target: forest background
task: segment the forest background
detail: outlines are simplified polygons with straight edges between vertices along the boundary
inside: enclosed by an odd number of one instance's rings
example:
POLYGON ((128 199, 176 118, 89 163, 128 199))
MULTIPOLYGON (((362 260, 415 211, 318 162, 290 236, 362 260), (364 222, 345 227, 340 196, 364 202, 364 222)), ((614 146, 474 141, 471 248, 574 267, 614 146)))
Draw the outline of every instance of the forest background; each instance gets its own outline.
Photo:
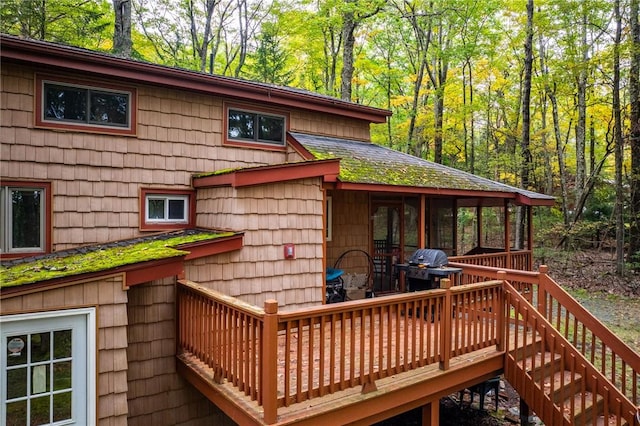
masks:
MULTIPOLYGON (((615 255, 616 274, 636 274, 640 269, 640 55, 639 0, 383 0, 381 0, 1 0, 0 32, 56 42, 160 64, 298 88, 392 111, 394 115, 384 124, 372 126, 372 142, 512 185, 556 196, 557 207, 536 210, 537 241, 566 249, 610 246, 615 255)), ((638 275, 627 284, 640 291, 638 275)))

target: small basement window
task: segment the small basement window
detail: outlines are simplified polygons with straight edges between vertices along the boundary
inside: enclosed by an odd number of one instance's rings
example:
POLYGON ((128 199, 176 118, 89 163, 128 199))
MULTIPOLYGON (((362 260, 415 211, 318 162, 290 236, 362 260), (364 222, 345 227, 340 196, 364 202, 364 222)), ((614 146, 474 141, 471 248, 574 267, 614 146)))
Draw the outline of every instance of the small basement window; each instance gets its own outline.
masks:
POLYGON ((45 127, 76 129, 108 133, 135 134, 135 93, 134 89, 129 89, 110 86, 87 85, 64 79, 50 79, 39 76, 37 80, 38 84, 37 97, 37 110, 36 125, 45 127))
POLYGON ((179 229, 193 226, 194 208, 192 201, 194 195, 192 191, 187 191, 173 190, 169 192, 150 189, 143 189, 143 212, 144 222, 140 228, 152 230, 161 229, 179 229))
POLYGON ((287 126, 287 119, 286 115, 263 111, 249 110, 228 106, 226 110, 227 120, 227 131, 226 140, 228 144, 243 145, 257 145, 268 148, 283 148, 285 145, 285 137, 287 126))

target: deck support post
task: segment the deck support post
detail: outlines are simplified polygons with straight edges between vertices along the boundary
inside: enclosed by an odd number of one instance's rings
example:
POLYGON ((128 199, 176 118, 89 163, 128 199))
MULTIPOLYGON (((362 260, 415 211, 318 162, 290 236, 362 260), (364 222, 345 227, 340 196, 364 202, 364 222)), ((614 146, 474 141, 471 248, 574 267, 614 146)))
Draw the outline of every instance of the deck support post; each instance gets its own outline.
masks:
POLYGON ((441 327, 442 327, 440 335, 441 336, 440 349, 441 352, 440 357, 439 368, 442 370, 448 370, 450 365, 451 352, 452 320, 453 313, 452 308, 451 283, 450 279, 440 279, 440 289, 446 289, 444 302, 444 306, 442 308, 441 327))
POLYGON ((264 421, 267 424, 275 424, 277 420, 277 351, 278 347, 277 343, 278 323, 278 301, 271 299, 264 302, 264 313, 263 333, 261 341, 262 345, 262 361, 261 392, 264 421))
POLYGON ((437 426, 440 424, 439 415, 439 400, 436 400, 422 406, 422 426, 437 426))
POLYGON ((523 400, 525 399, 520 398, 520 424, 524 426, 529 425, 529 421, 530 413, 529 407, 525 401, 523 400))

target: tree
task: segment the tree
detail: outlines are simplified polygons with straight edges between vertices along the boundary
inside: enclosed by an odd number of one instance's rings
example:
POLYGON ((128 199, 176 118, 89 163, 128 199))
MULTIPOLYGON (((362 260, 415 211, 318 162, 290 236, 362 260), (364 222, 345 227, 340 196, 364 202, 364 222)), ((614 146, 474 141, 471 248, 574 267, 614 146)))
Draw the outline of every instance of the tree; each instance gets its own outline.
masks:
POLYGON ((614 4, 615 22, 616 27, 614 41, 613 69, 614 71, 613 79, 612 102, 614 122, 615 160, 615 177, 616 197, 615 208, 616 230, 616 272, 621 275, 624 271, 624 228, 623 211, 624 195, 622 177, 623 145, 622 124, 620 98, 620 47, 622 36, 622 19, 620 9, 620 0, 615 0, 614 4))
POLYGON ((41 0, 35 1, 13 0, 2 0, 0 10, 0 32, 35 39, 52 41, 97 50, 107 50, 105 42, 112 39, 113 11, 111 3, 107 0, 41 0))
POLYGON ((130 0, 113 0, 113 4, 115 15, 115 19, 113 43, 113 53, 119 56, 130 57, 132 45, 131 34, 131 5, 130 0))
MULTIPOLYGON (((525 189, 529 189, 529 178, 532 161, 530 146, 530 136, 531 118, 530 114, 531 92, 531 87, 533 60, 533 25, 534 5, 533 0, 528 0, 526 8, 527 10, 527 17, 524 59, 524 75, 522 85, 522 134, 520 147, 522 156, 521 165, 521 187, 525 189)), ((523 208, 519 208, 517 212, 516 223, 516 248, 523 249, 523 245, 525 230, 525 217, 523 208)))
POLYGON ((382 8, 385 2, 378 0, 346 0, 344 3, 342 17, 343 21, 342 26, 343 54, 343 65, 341 75, 341 98, 348 101, 351 100, 352 90, 352 81, 354 70, 354 58, 355 32, 358 27, 365 20, 377 14, 382 8))
POLYGON ((262 31, 259 37, 259 44, 255 54, 254 63, 249 67, 250 76, 256 80, 281 85, 289 85, 293 79, 292 70, 288 68, 288 60, 290 53, 281 47, 281 39, 278 33, 278 28, 271 23, 267 23, 262 26, 262 31))
POLYGON ((640 39, 639 0, 631 0, 629 17, 631 30, 631 40, 630 44, 631 60, 629 88, 630 104, 631 104, 629 122, 630 122, 629 137, 631 148, 631 170, 629 184, 631 192, 630 215, 629 248, 628 260, 633 266, 635 270, 640 270, 640 39))

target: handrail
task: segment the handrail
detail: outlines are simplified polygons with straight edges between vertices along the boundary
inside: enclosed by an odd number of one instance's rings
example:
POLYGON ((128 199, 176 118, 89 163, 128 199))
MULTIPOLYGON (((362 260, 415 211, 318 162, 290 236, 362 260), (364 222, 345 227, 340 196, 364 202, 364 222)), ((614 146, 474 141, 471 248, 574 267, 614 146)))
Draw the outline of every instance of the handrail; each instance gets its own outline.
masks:
MULTIPOLYGON (((505 377, 527 401, 536 401, 537 405, 532 407, 546 424, 559 424, 565 408, 555 405, 552 395, 557 384, 553 380, 545 383, 546 375, 526 375, 526 370, 521 372, 528 377, 518 377, 516 369, 517 357, 517 349, 522 344, 526 345, 540 340, 540 346, 552 353, 560 353, 563 368, 556 371, 564 375, 566 369, 572 381, 579 375, 584 378, 581 390, 581 406, 585 406, 585 390, 599 394, 604 398, 603 413, 605 420, 611 415, 624 418, 629 424, 633 424, 637 409, 634 403, 601 372, 590 363, 554 326, 507 281, 504 282, 505 300, 512 316, 521 320, 524 326, 517 326, 509 329, 508 333, 515 333, 514 337, 506 338, 507 345, 515 342, 514 348, 507 347, 507 362, 505 366, 505 377), (533 381, 535 386, 527 385, 527 381, 533 381), (533 331, 534 336, 526 337, 533 331), (536 398, 532 393, 539 393, 536 398)), ((579 408, 574 401, 569 409, 572 419, 579 408)), ((572 393, 564 394, 562 400, 575 393, 575 389, 571 389, 572 393)), ((535 363, 528 368, 532 370, 536 368, 535 363)), ((555 373, 552 365, 550 373, 555 373)), ((561 393, 566 389, 559 389, 561 393)), ((542 367, 542 363, 536 367, 542 367)))
POLYGON ((531 250, 517 250, 508 252, 503 251, 487 253, 455 256, 449 257, 449 262, 480 266, 484 266, 502 269, 510 269, 531 270, 533 257, 531 250))
MULTIPOLYGON (((566 338, 602 373, 613 383, 635 404, 640 407, 640 356, 577 301, 548 275, 548 267, 541 264, 539 272, 506 270, 506 279, 566 338)), ((498 270, 489 267, 452 264, 463 268, 461 282, 498 278, 498 270)))
MULTIPOLYGON (((546 273, 542 273, 540 279, 538 309, 553 326, 568 340, 602 373, 636 405, 640 407, 640 355, 633 350, 586 309, 552 279, 546 273)), ((546 268, 540 268, 545 272, 546 268)))

